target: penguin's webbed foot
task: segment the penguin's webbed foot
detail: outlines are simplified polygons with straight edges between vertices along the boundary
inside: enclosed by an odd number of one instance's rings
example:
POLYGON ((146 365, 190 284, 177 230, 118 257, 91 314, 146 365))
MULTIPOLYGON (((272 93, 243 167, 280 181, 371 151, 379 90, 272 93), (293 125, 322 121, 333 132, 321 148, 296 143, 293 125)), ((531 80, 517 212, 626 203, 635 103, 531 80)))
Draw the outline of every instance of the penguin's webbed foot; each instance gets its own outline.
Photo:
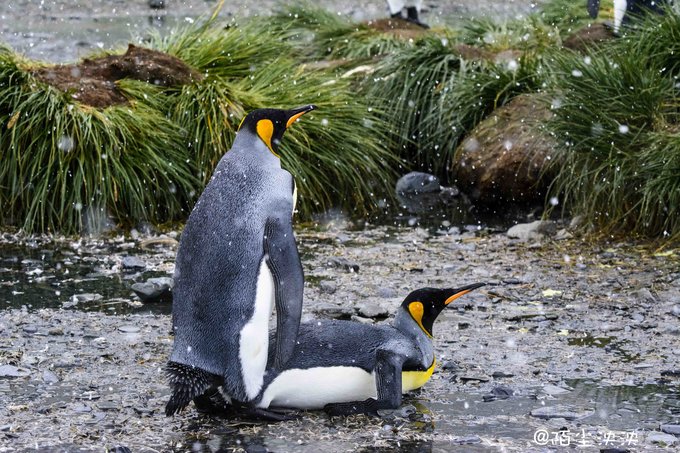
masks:
POLYGON ((254 407, 234 401, 232 404, 228 404, 213 414, 222 417, 230 419, 239 419, 247 421, 281 422, 284 421, 296 420, 300 417, 299 413, 293 410, 279 409, 266 409, 254 407))
POLYGON ((376 399, 370 398, 363 401, 336 403, 331 403, 324 406, 324 411, 330 416, 361 414, 377 416, 377 410, 388 408, 381 405, 376 399))
POLYGON ((195 405, 198 412, 214 415, 220 414, 228 410, 229 404, 224 398, 218 388, 212 387, 214 388, 209 389, 203 394, 198 396, 193 399, 195 405))
POLYGON ((277 410, 256 408, 252 408, 250 415, 257 420, 277 422, 296 420, 300 418, 299 413, 295 411, 285 410, 277 410))

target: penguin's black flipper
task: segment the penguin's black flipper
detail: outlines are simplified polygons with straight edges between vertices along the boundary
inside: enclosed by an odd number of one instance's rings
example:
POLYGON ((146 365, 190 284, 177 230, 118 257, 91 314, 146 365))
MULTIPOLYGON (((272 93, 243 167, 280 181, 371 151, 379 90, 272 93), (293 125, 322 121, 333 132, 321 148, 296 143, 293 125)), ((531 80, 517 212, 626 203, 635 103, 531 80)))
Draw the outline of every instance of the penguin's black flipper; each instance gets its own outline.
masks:
POLYGON ((362 401, 327 404, 324 409, 330 416, 340 415, 361 414, 376 415, 378 410, 389 409, 396 409, 401 405, 402 399, 402 366, 406 358, 389 350, 378 350, 376 359, 375 374, 377 395, 377 399, 371 398, 362 401))
POLYGON ((587 10, 589 15, 592 19, 596 19, 598 17, 600 5, 600 0, 588 0, 587 3, 587 10))
POLYGON ((294 237, 291 221, 278 218, 269 218, 265 225, 264 252, 268 256, 267 263, 274 279, 277 323, 274 351, 274 363, 269 363, 268 368, 272 367, 281 370, 292 356, 295 348, 302 310, 302 301, 304 281, 303 272, 294 237))

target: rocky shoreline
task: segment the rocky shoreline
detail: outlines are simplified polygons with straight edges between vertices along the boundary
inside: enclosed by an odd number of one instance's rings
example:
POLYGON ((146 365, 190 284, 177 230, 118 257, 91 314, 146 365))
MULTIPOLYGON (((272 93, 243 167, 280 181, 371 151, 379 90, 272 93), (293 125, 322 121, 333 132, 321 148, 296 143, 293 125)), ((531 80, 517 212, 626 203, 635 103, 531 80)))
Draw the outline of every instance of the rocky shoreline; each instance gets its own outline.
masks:
MULTIPOLYGON (((133 310, 80 311, 89 303, 107 304, 106 295, 94 301, 85 298, 71 309, 62 306, 72 298, 55 295, 57 308, 40 308, 36 305, 5 309, 0 314, 0 451, 101 451, 123 445, 133 451, 351 451, 382 448, 404 451, 447 451, 464 443, 466 451, 542 451, 554 444, 534 437, 538 431, 572 433, 571 442, 588 440, 594 452, 605 445, 647 452, 680 443, 680 355, 678 351, 680 307, 680 259, 677 248, 657 249, 630 241, 589 242, 565 230, 561 236, 528 235, 522 240, 489 229, 430 231, 422 229, 377 227, 357 232, 332 223, 323 229, 302 229, 297 235, 306 277, 304 319, 335 317, 365 322, 386 322, 408 291, 425 286, 451 286, 483 281, 489 286, 466 296, 439 318, 434 331, 438 366, 432 379, 422 390, 406 398, 403 408, 371 418, 363 416, 330 419, 321 412, 302 413, 298 420, 274 424, 210 418, 197 414, 193 408, 171 419, 161 411, 169 394, 162 371, 172 343, 167 303, 141 305, 129 288, 135 279, 172 274, 176 235, 118 237, 74 241, 33 238, 21 240, 40 250, 70 249, 71 255, 56 253, 42 263, 28 262, 22 266, 43 284, 70 264, 88 256, 98 264, 100 280, 124 278, 128 295, 110 306, 133 305, 133 310), (129 268, 132 255, 145 267, 129 268)), ((2 272, 4 287, 17 280, 2 272)), ((5 234, 3 247, 16 239, 5 234)))

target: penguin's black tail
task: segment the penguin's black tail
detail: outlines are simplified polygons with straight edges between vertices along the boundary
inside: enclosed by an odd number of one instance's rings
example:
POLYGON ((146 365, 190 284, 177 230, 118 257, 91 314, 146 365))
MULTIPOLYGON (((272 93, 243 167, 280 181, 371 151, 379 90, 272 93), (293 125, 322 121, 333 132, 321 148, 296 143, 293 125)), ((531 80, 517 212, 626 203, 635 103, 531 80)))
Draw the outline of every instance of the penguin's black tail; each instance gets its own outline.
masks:
POLYGON ((168 362, 165 369, 166 375, 172 388, 172 394, 166 406, 165 412, 167 416, 171 416, 185 408, 193 399, 202 395, 209 389, 221 385, 221 378, 216 375, 195 367, 174 362, 168 362))

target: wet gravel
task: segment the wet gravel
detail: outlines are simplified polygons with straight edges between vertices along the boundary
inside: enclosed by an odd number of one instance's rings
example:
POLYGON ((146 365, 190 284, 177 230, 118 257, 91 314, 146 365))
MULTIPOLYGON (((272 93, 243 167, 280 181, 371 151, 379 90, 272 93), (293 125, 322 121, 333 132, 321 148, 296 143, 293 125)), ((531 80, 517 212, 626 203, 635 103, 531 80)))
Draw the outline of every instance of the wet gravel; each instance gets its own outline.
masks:
MULTIPOLYGON (((213 0, 166 0, 164 9, 151 9, 148 0, 10 0, 0 2, 0 43, 4 42, 31 58, 53 62, 71 62, 102 50, 124 48, 128 42, 140 42, 151 28, 164 33, 210 15, 218 2, 213 0)), ((459 0, 454 2, 446 0, 429 0, 425 3, 424 19, 432 25, 449 24, 468 16, 511 17, 531 11, 539 3, 526 0, 459 0)), ((349 17, 356 21, 363 21, 387 16, 387 2, 383 0, 349 0, 341 2, 330 0, 316 0, 313 4, 349 17)), ((271 14, 284 4, 301 4, 297 0, 261 0, 241 2, 226 1, 221 11, 221 17, 228 19, 271 14)))
POLYGON ((14 290, 0 295, 0 300, 0 378, 0 451, 73 451, 77 449, 100 451, 120 445, 136 451, 376 451, 447 451, 464 446, 464 451, 536 451, 581 442, 583 452, 615 447, 645 452, 680 445, 680 250, 618 240, 587 242, 577 235, 561 240, 532 237, 529 241, 509 238, 504 231, 480 230, 455 234, 420 229, 379 227, 353 232, 340 223, 320 228, 299 230, 298 237, 306 278, 304 318, 331 317, 367 322, 387 322, 407 293, 417 287, 462 285, 482 281, 489 285, 462 298, 436 321, 434 334, 438 366, 432 379, 419 391, 408 396, 399 410, 381 412, 380 417, 350 416, 330 419, 320 412, 302 413, 298 420, 272 424, 209 418, 190 410, 169 419, 162 412, 169 393, 161 371, 172 346, 167 302, 141 305, 131 288, 135 280, 172 275, 176 234, 156 236, 116 236, 106 239, 17 238, 6 234, 0 238, 0 256, 11 261, 24 261, 21 254, 50 249, 54 253, 24 268, 2 268, 0 285, 14 290), (124 288, 114 295, 85 298, 70 309, 63 306, 73 296, 53 294, 52 301, 32 296, 31 288, 46 285, 57 291, 59 277, 40 282, 16 276, 40 267, 49 276, 60 265, 79 274, 76 264, 96 266, 103 286, 122 279, 124 288), (89 303, 96 306, 96 311, 84 311, 89 303))

